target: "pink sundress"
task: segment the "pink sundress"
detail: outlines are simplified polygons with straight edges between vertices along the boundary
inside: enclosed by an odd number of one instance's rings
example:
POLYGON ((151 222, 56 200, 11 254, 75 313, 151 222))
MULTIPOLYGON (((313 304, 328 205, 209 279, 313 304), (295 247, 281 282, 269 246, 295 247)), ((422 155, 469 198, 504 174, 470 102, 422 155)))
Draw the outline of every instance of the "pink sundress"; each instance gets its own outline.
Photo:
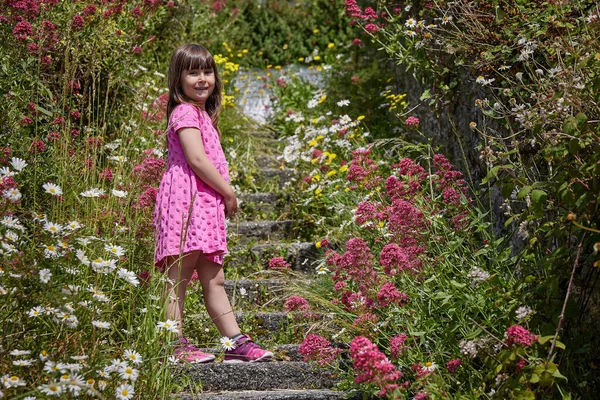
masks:
POLYGON ((168 256, 178 256, 198 249, 210 260, 222 265, 224 255, 227 254, 226 235, 225 206, 223 197, 198 177, 187 163, 177 132, 181 128, 191 127, 199 129, 207 157, 215 166, 225 180, 230 182, 226 159, 219 140, 219 136, 207 112, 189 104, 180 104, 174 108, 169 119, 169 128, 167 132, 168 148, 168 162, 158 190, 154 216, 155 238, 156 242, 155 263, 158 269, 165 271, 164 258, 168 256))

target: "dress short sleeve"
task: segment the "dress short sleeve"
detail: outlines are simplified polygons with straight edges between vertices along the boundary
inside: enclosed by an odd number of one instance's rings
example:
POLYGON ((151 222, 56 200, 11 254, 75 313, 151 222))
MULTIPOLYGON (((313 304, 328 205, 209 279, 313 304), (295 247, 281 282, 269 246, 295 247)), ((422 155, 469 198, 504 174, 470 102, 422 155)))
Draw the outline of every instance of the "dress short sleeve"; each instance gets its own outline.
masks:
POLYGON ((181 104, 176 106, 172 113, 170 117, 170 124, 172 127, 173 132, 177 132, 179 129, 186 128, 193 128, 200 129, 201 124, 199 119, 199 115, 198 111, 194 105, 188 104, 181 104))

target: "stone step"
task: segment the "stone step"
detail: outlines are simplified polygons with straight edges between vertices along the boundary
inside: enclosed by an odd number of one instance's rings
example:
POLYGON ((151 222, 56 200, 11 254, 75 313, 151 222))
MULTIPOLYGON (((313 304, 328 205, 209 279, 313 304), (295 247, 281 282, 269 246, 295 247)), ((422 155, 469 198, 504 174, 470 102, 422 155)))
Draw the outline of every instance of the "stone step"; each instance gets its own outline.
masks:
POLYGON ((260 312, 252 313, 239 311, 234 313, 237 323, 247 328, 244 330, 248 332, 252 331, 256 336, 269 336, 277 333, 281 330, 286 328, 288 324, 288 312, 260 312))
POLYGON ((255 391, 277 389, 328 389, 334 386, 336 382, 336 374, 330 370, 316 368, 309 363, 294 361, 272 361, 270 362, 246 363, 236 363, 232 364, 220 363, 195 364, 187 366, 173 367, 175 377, 183 375, 201 385, 204 392, 250 390, 255 391))
MULTIPOLYGON (((303 361, 303 358, 298 351, 300 344, 281 344, 269 349, 274 353, 274 360, 279 361, 303 361)), ((213 354, 218 354, 223 352, 223 349, 213 348, 200 348, 203 352, 213 354)))
POLYGON ((266 305, 281 306, 284 289, 286 283, 282 280, 276 279, 245 279, 241 280, 225 280, 225 289, 231 302, 238 306, 242 303, 246 303, 255 305, 258 304, 266 305))
POLYGON ((291 184, 295 180, 296 172, 292 169, 265 168, 260 170, 261 175, 263 179, 268 181, 277 180, 279 184, 279 188, 283 188, 287 184, 291 184))
POLYGON ((287 389, 279 389, 281 390, 257 391, 250 390, 236 391, 225 391, 213 393, 189 394, 180 394, 173 396, 173 400, 200 400, 204 399, 217 400, 331 400, 346 399, 348 395, 343 392, 326 389, 303 389, 299 390, 287 389))
POLYGON ((258 263, 266 269, 271 258, 281 256, 290 264, 293 270, 300 272, 314 272, 320 258, 324 252, 316 248, 314 243, 310 242, 296 242, 294 243, 271 243, 255 244, 251 246, 237 246, 233 247, 227 260, 227 265, 233 268, 250 264, 258 263))
POLYGON ((284 220, 280 221, 253 221, 227 222, 227 231, 242 236, 241 242, 248 241, 253 239, 264 240, 277 240, 289 238, 292 238, 294 234, 294 226, 298 224, 300 221, 292 220, 284 220))
POLYGON ((239 205, 243 215, 240 217, 259 219, 262 214, 271 214, 271 217, 276 216, 290 208, 276 193, 251 193, 249 194, 241 194, 238 199, 240 200, 239 205))
POLYGON ((255 161, 258 167, 262 169, 276 169, 280 168, 283 164, 283 160, 279 160, 276 156, 264 155, 260 155, 262 156, 257 156, 255 157, 255 161))

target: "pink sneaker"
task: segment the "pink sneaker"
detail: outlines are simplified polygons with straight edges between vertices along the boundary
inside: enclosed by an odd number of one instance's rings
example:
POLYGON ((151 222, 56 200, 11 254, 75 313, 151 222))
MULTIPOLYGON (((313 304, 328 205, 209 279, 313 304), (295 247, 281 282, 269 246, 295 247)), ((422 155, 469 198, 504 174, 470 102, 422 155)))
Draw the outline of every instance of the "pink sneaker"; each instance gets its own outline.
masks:
POLYGON ((215 359, 215 355, 206 353, 203 352, 189 342, 187 338, 183 337, 175 344, 175 348, 174 355, 177 361, 181 363, 187 362, 188 363, 206 363, 211 362, 215 359))
POLYGON ((255 343, 249 335, 243 335, 235 341, 236 348, 227 351, 225 353, 224 363, 236 363, 249 362, 268 361, 273 357, 273 353, 262 349, 255 343))

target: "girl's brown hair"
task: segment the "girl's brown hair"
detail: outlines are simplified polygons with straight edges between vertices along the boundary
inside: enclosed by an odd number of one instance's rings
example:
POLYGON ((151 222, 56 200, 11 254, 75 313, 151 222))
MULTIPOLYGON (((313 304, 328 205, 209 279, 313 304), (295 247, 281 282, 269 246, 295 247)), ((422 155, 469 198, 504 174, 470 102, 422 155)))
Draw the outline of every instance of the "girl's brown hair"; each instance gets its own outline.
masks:
POLYGON ((173 55, 170 62, 168 74, 169 99, 167 107, 167 123, 174 108, 179 104, 186 103, 198 105, 186 96, 183 92, 181 85, 181 75, 184 70, 199 69, 212 69, 215 77, 215 86, 213 91, 205 103, 205 110, 209 115, 213 125, 219 134, 218 122, 221 109, 222 101, 223 84, 218 73, 217 66, 212 55, 206 48, 199 44, 185 44, 178 48, 173 55))

